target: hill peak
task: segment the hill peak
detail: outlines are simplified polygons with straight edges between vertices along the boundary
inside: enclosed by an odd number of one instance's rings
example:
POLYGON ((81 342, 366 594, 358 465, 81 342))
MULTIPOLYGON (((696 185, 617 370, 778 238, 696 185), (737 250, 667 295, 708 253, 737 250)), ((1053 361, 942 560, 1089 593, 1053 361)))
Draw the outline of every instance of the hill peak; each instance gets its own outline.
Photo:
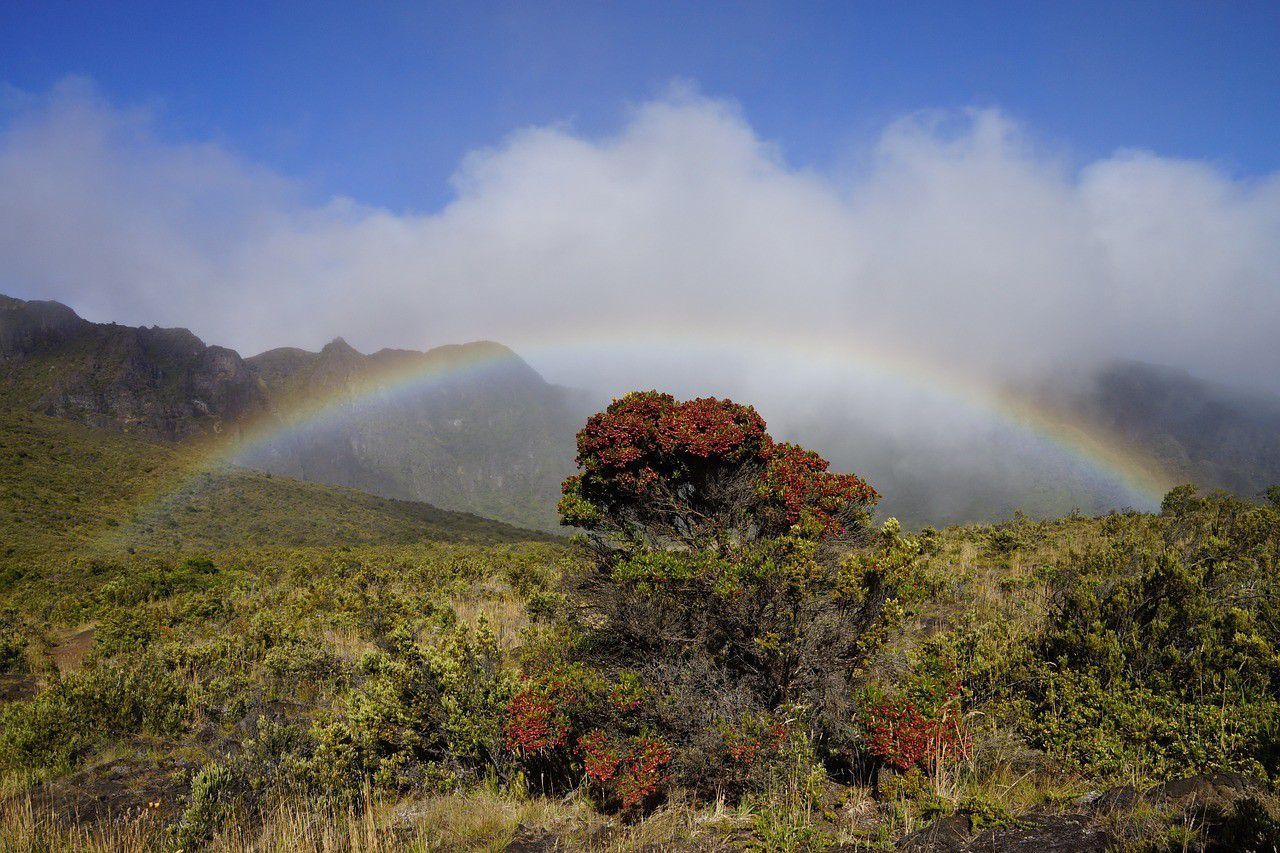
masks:
POLYGON ((323 346, 320 352, 321 355, 335 355, 363 357, 363 354, 350 345, 343 337, 340 336, 335 338, 323 346))

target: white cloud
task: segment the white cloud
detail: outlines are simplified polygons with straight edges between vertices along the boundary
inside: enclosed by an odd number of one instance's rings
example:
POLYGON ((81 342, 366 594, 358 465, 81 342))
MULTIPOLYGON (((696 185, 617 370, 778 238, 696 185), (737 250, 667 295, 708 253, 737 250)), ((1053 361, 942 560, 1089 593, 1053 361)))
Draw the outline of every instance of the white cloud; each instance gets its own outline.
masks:
POLYGON ((748 332, 767 326, 784 334, 856 336, 998 376, 1060 363, 1125 355, 1185 366, 1207 376, 1280 389, 1280 176, 1240 180, 1212 165, 1129 151, 1079 168, 1032 143, 1018 123, 996 111, 909 117, 886 129, 858 176, 845 179, 793 168, 729 104, 684 92, 639 106, 613 137, 585 138, 566 126, 524 129, 459 164, 453 202, 432 215, 403 215, 343 198, 315 205, 290 180, 208 143, 175 144, 161 138, 149 111, 115 108, 84 81, 71 80, 42 96, 16 99, 0 134, 0 291, 62 299, 95 319, 191 326, 200 336, 250 352, 285 343, 313 347, 340 333, 362 348, 427 345, 482 337, 513 341, 595 327, 707 326, 748 332))

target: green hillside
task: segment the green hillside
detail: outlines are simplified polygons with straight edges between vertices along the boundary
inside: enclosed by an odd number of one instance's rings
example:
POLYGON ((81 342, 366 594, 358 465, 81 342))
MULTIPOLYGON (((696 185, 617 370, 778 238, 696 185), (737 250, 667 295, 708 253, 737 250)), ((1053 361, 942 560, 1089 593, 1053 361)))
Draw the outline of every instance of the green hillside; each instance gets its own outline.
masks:
POLYGON ((201 470, 196 448, 159 445, 135 437, 36 414, 0 412, 0 560, 10 564, 62 555, 89 555, 158 550, 194 552, 233 546, 272 545, 325 546, 372 544, 406 544, 424 541, 506 542, 547 537, 466 514, 440 510, 424 504, 381 498, 344 488, 323 486, 241 469, 201 470))
POLYGON ((559 484, 572 468, 572 433, 587 409, 580 393, 549 384, 511 350, 492 342, 440 346, 425 352, 385 349, 365 356, 338 338, 315 353, 285 347, 244 360, 234 350, 206 344, 188 330, 91 323, 57 302, 26 301, 0 295, 0 407, 59 417, 89 426, 176 444, 195 444, 238 435, 244 428, 267 426, 295 410, 327 407, 333 415, 299 433, 285 431, 241 459, 249 467, 312 482, 348 487, 385 497, 418 502, 556 533, 555 506, 559 484), (425 381, 391 392, 403 376, 417 374, 425 381))
POLYGON ((1265 504, 1175 489, 1161 511, 904 531, 892 520, 830 547, 805 523, 750 545, 624 553, 584 549, 465 515, 257 473, 200 470, 194 448, 157 444, 31 413, 0 418, 0 480, 4 551, 0 558, 0 850, 600 850, 1268 850, 1280 837, 1280 651, 1280 490, 1265 504), (747 683, 766 671, 753 663, 734 679, 718 668, 737 655, 790 670, 820 691, 753 706, 747 683))

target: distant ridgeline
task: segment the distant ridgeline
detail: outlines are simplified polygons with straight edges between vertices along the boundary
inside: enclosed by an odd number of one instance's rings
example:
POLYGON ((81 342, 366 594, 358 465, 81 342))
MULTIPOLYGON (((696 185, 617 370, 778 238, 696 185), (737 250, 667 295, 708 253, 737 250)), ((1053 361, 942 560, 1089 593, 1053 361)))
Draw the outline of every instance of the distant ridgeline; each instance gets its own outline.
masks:
MULTIPOLYGON (((516 354, 492 341, 440 347, 426 352, 387 349, 365 356, 338 338, 316 353, 285 347, 245 359, 227 348, 206 345, 186 329, 137 328, 87 322, 63 304, 0 297, 0 408, 31 411, 164 442, 213 447, 211 458, 321 483, 351 487, 382 496, 418 501, 529 527, 553 529, 560 482, 573 468, 573 437, 593 407, 583 394, 549 384, 516 354)), ((1061 410, 1161 462, 1177 479, 1226 488, 1248 498, 1280 480, 1280 400, 1240 394, 1170 369, 1128 362, 1112 364, 1072 381, 1049 381, 1025 395, 1047 409, 1061 410)), ((896 446, 894 434, 875 425, 821 417, 807 428, 807 442, 829 450, 836 466, 868 474, 886 496, 885 509, 912 524, 989 520, 1023 509, 1034 515, 1058 515, 1075 506, 1090 512, 1100 509, 1050 476, 1029 483, 993 472, 980 479, 950 471, 945 459, 911 446, 896 446)))
POLYGON ((1184 371, 1150 364, 1127 362, 1110 364, 1094 373, 1081 389, 1062 395, 1061 401, 1127 442, 1141 446, 1188 482, 1224 488, 1246 497, 1256 497, 1269 486, 1280 484, 1280 399, 1242 392, 1197 379, 1184 371))
POLYGON ((310 481, 353 487, 382 496, 420 501, 527 526, 552 528, 560 481, 572 470, 573 436, 589 407, 577 394, 548 383, 509 349, 488 341, 426 351, 386 350, 364 356, 338 338, 317 353, 281 348, 245 360, 233 350, 205 344, 186 329, 139 328, 87 322, 61 303, 0 298, 0 404, 167 442, 245 443, 229 460, 310 481), (325 414, 289 429, 272 429, 311 409, 325 414), (398 383, 404 375, 431 375, 430 382, 398 383))

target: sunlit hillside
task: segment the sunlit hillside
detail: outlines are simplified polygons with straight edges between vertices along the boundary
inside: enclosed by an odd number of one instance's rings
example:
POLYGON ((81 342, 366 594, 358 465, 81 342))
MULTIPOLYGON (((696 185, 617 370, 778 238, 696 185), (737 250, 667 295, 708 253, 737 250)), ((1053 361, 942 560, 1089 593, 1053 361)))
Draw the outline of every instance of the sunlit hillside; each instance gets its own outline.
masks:
MULTIPOLYGON (((846 710, 788 704, 765 716, 714 704, 724 716, 679 755, 643 798, 620 806, 609 776, 580 763, 555 764, 555 722, 538 718, 544 694, 604 725, 644 708, 639 738, 669 739, 725 688, 719 682, 671 680, 679 659, 634 660, 613 671, 557 666, 591 648, 594 621, 579 622, 575 607, 600 607, 589 551, 472 517, 247 471, 195 473, 181 450, 37 415, 8 413, 2 423, 5 552, 0 558, 0 846, 27 850, 36 837, 61 847, 109 850, 482 849, 704 849, 719 846, 773 849, 987 849, 1017 842, 1085 849, 1144 849, 1150 841, 1195 847, 1277 836, 1267 776, 1276 772, 1275 606, 1280 510, 1184 490, 1169 496, 1164 512, 902 532, 892 523, 846 546, 838 566, 872 566, 859 608, 893 588, 894 599, 852 641, 864 657, 846 710)), ((734 592, 666 562, 668 591, 637 561, 614 571, 637 619, 651 606, 697 633, 734 612, 734 592)), ((794 624, 795 653, 835 672, 834 648, 804 646, 807 626, 794 624)), ((817 606, 820 586, 794 586, 795 607, 817 606)), ((770 582, 746 573, 738 595, 765 595, 770 582)))

